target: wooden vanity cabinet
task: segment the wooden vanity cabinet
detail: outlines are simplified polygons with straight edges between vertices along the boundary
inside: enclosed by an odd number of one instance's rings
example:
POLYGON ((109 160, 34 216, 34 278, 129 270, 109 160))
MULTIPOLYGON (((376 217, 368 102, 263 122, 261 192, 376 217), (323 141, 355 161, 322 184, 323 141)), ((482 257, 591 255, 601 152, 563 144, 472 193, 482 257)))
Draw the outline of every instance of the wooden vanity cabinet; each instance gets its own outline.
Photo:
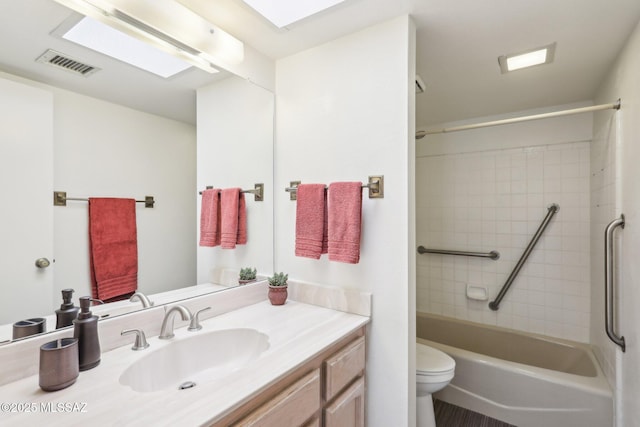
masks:
POLYGON ((364 417, 365 385, 364 377, 366 357, 365 348, 365 328, 361 328, 328 348, 303 365, 268 388, 213 425, 217 426, 296 427, 361 427, 365 426, 364 417))

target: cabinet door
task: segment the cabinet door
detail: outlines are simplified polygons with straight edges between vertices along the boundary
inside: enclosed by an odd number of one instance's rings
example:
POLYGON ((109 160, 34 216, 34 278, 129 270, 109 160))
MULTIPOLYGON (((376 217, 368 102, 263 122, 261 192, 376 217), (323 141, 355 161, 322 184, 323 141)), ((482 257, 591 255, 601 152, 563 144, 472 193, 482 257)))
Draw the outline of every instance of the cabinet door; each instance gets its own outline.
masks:
MULTIPOLYGON (((0 324, 11 324, 17 321, 50 313, 54 311, 53 292, 53 265, 46 268, 36 268, 35 261, 40 258, 46 258, 53 263, 53 95, 49 92, 0 77, 0 182, 2 186, 2 197, 0 217, 0 282, 2 286, 3 302, 0 306, 0 324)), ((12 337, 2 336, 0 341, 12 337)))
POLYGON ((364 379, 365 378, 361 377, 338 397, 333 403, 324 410, 324 422, 325 427, 364 427, 364 400, 365 396, 364 379))
POLYGON ((301 425, 319 411, 320 407, 320 371, 316 369, 299 380, 272 398, 241 421, 234 425, 241 426, 278 427, 296 427, 301 425))
POLYGON ((329 401, 351 382, 356 377, 362 373, 365 367, 365 342, 364 337, 360 337, 325 361, 326 380, 325 395, 325 400, 329 401))

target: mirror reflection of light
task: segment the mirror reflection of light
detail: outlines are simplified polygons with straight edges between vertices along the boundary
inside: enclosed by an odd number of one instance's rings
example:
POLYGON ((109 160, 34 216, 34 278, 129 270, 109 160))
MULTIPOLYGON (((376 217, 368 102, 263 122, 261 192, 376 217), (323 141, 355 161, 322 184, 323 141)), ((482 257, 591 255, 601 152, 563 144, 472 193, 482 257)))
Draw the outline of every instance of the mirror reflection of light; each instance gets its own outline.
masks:
POLYGON ((77 24, 64 34, 63 38, 127 63, 165 78, 172 76, 191 67, 191 64, 187 63, 152 46, 89 17, 84 17, 77 24))

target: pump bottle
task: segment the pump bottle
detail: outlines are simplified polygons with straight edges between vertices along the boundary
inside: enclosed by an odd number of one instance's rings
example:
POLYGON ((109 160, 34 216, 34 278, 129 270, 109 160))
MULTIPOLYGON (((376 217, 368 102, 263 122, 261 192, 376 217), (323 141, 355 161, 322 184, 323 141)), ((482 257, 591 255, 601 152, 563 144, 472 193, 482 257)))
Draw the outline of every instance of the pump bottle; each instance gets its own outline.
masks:
POLYGON ((97 326, 98 322, 98 316, 93 315, 90 310, 91 301, 97 301, 102 303, 102 301, 86 296, 79 298, 80 302, 80 311, 77 317, 73 322, 74 326, 74 338, 78 338, 79 364, 79 370, 83 371, 91 369, 98 365, 100 362, 101 353, 97 326))
POLYGON ((79 307, 75 306, 71 300, 74 290, 69 288, 70 289, 63 289, 62 292, 63 303, 61 304, 60 309, 56 310, 56 329, 72 325, 73 320, 75 320, 79 311, 79 307))

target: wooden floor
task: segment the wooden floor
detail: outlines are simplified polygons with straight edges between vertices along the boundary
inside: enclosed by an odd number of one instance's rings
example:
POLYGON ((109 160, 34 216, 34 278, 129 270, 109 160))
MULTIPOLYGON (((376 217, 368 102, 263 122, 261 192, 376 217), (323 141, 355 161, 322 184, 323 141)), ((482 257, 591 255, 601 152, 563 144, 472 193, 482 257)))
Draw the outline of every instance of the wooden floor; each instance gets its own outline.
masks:
POLYGON ((466 409, 438 400, 434 400, 434 409, 437 427, 517 427, 512 425, 466 409))

